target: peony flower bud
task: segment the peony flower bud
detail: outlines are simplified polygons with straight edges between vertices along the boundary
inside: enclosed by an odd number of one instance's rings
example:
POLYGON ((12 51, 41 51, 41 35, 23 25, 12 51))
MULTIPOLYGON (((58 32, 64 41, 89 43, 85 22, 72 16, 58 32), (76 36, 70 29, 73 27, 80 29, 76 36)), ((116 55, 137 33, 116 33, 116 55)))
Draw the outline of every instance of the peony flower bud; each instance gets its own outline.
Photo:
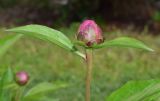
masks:
POLYGON ((88 46, 92 46, 94 44, 99 44, 103 42, 103 38, 101 29, 100 28, 95 22, 96 21, 90 20, 85 20, 80 26, 78 31, 77 38, 79 40, 85 42, 86 45, 88 46))
POLYGON ((29 80, 29 77, 27 73, 23 71, 16 73, 16 77, 15 78, 18 85, 22 86, 26 85, 29 80))

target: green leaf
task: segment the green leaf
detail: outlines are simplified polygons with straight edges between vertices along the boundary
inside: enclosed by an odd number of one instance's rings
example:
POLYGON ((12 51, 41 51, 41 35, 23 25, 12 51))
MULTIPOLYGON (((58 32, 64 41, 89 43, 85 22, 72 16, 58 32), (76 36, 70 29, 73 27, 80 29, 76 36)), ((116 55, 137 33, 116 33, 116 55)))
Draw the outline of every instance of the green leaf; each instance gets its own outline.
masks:
POLYGON ((13 32, 23 34, 38 38, 44 40, 48 41, 57 45, 63 48, 71 51, 75 51, 74 45, 72 43, 66 36, 59 31, 53 29, 45 26, 39 25, 25 25, 27 26, 18 27, 11 29, 10 29, 6 31, 13 32))
POLYGON ((107 97, 106 101, 159 101, 156 99, 160 98, 160 80, 148 80, 144 81, 131 81, 126 84, 122 87, 114 92, 108 97, 107 97))
MULTIPOLYGON (((8 84, 12 83, 13 79, 14 79, 12 69, 11 68, 7 68, 7 69, 3 74, 1 79, 0 80, 0 88, 3 89, 3 87, 4 87, 8 84)), ((0 91, 1 91, 1 90, 0 89, 0 91)))
POLYGON ((132 38, 126 37, 119 37, 121 38, 117 38, 109 41, 105 41, 104 43, 97 45, 96 45, 91 48, 95 48, 95 49, 99 48, 103 48, 116 47, 114 46, 119 47, 128 47, 141 49, 149 51, 153 51, 153 50, 140 41, 132 38))
POLYGON ((76 54, 82 57, 83 58, 85 58, 84 54, 83 54, 78 51, 77 50, 72 42, 61 32, 45 26, 39 25, 28 25, 20 27, 19 27, 7 30, 7 31, 12 32, 18 33, 31 36, 36 38, 44 40, 57 45, 76 54))
POLYGON ((9 90, 5 89, 6 87, 6 85, 10 84, 13 80, 13 73, 11 69, 12 68, 8 68, 2 76, 1 80, 0 81, 0 101, 10 101, 8 99, 12 98, 10 97, 11 95, 10 94, 12 93, 8 93, 10 92, 8 91, 12 89, 7 89, 9 90))
POLYGON ((37 85, 32 88, 25 94, 24 99, 34 98, 35 97, 40 94, 43 94, 47 92, 53 91, 58 89, 63 88, 67 86, 66 84, 53 84, 46 82, 42 83, 41 83, 37 85))
POLYGON ((3 38, 0 39, 0 57, 1 57, 5 54, 3 53, 7 53, 6 52, 10 46, 14 44, 22 35, 10 35, 8 36, 7 36, 3 38))

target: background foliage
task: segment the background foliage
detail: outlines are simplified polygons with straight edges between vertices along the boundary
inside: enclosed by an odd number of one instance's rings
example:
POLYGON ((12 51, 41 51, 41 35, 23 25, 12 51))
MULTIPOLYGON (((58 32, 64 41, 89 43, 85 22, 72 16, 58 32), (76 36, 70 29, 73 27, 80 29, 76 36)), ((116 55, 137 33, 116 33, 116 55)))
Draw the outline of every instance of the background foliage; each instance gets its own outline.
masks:
POLYGON ((33 23, 44 24, 50 26, 59 26, 56 24, 64 25, 68 25, 72 22, 80 21, 86 18, 92 18, 104 23, 125 23, 132 23, 138 25, 143 26, 146 24, 150 24, 150 21, 152 21, 152 15, 153 17, 155 11, 159 10, 160 6, 159 4, 159 0, 120 0, 122 1, 116 0, 65 0, 41 0, 43 1, 35 0, 1 0, 0 3, 0 18, 1 16, 0 24, 2 24, 6 23, 10 25, 11 24, 20 24, 20 25, 24 24, 33 23))

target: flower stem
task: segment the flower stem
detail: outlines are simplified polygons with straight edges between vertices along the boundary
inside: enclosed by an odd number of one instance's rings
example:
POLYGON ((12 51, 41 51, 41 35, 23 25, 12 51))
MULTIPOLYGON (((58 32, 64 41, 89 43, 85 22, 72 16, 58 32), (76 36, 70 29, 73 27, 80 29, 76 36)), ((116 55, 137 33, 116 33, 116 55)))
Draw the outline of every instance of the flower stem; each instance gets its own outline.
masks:
POLYGON ((22 94, 24 89, 25 88, 21 87, 18 89, 17 90, 15 98, 15 101, 21 101, 22 94))
POLYGON ((87 49, 86 52, 86 63, 87 67, 86 76, 86 90, 85 101, 90 101, 90 97, 91 93, 90 95, 91 84, 92 72, 92 56, 93 58, 92 50, 91 49, 87 49))

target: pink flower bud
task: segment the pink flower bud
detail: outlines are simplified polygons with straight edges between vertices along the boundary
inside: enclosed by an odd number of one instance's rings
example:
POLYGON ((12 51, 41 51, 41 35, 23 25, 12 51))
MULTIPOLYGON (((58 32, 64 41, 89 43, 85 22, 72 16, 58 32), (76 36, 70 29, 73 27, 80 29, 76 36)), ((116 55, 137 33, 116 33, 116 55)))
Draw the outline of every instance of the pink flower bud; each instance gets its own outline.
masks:
POLYGON ((22 86, 26 85, 29 80, 29 77, 27 73, 23 71, 16 73, 16 77, 15 78, 18 85, 22 86))
POLYGON ((90 20, 87 20, 83 21, 83 22, 80 26, 78 31, 77 38, 79 40, 85 42, 86 45, 88 46, 92 46, 94 44, 99 44, 103 42, 103 39, 102 32, 100 28, 95 22, 96 21, 90 20))

